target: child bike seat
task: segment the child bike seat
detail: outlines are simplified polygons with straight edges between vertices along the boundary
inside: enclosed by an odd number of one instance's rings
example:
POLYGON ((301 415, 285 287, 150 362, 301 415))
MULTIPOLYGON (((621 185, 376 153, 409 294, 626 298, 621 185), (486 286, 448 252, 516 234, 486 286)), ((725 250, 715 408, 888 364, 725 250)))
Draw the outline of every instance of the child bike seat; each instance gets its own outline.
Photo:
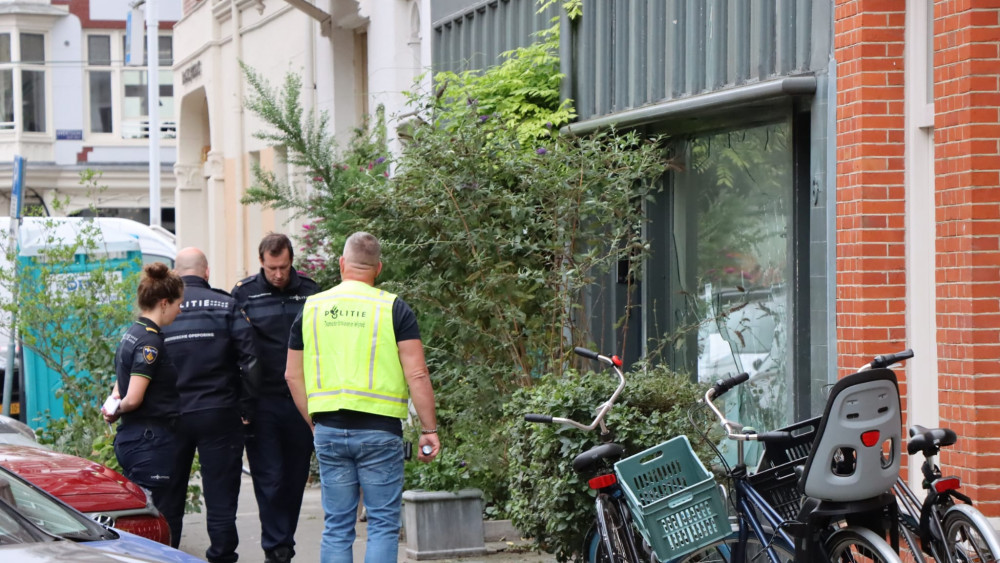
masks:
POLYGON ((898 386, 896 376, 891 370, 882 368, 864 371, 847 376, 836 383, 832 389, 799 483, 799 489, 806 497, 837 502, 848 502, 874 498, 891 489, 899 473, 901 453, 901 419, 898 386))

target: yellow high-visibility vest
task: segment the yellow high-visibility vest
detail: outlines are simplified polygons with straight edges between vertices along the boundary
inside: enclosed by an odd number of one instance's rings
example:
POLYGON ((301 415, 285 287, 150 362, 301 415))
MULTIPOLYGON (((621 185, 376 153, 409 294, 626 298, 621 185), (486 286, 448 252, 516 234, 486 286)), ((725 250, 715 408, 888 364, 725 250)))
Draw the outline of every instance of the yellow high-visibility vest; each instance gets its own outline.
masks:
POLYGON ((308 297, 304 306, 302 319, 304 376, 310 414, 346 409, 399 418, 407 417, 408 388, 399 359, 392 318, 392 309, 396 296, 361 282, 345 281, 330 290, 308 297))

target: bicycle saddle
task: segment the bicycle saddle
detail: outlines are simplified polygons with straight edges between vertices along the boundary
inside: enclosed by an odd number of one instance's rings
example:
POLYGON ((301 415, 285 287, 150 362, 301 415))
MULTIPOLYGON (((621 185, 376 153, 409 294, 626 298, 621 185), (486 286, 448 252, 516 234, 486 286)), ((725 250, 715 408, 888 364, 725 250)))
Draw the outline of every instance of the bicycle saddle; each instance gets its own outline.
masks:
POLYGON ((885 368, 864 371, 847 376, 836 383, 832 389, 810 453, 806 460, 799 488, 804 495, 821 500, 844 502, 872 499, 891 489, 899 473, 901 453, 901 419, 898 386, 896 376, 891 370, 885 368))
POLYGON ((941 447, 948 446, 955 444, 957 440, 957 436, 955 432, 947 428, 938 428, 928 429, 919 425, 913 425, 909 431, 911 437, 908 443, 907 450, 911 456, 920 451, 926 456, 937 455, 941 447))
POLYGON ((624 456, 625 450, 623 446, 615 443, 606 443, 594 447, 580 454, 573 460, 572 465, 574 469, 577 473, 584 473, 591 469, 602 460, 606 459, 612 461, 616 461, 620 459, 624 456))

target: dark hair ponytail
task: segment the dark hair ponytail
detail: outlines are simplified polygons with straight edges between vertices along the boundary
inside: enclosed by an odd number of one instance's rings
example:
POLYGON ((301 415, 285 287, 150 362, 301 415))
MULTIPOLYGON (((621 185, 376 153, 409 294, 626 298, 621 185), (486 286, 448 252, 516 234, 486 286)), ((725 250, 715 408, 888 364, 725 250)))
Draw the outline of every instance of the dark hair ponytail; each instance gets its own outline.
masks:
POLYGON ((161 262, 154 262, 143 267, 143 275, 138 287, 137 296, 138 305, 141 310, 147 311, 153 309, 163 298, 173 302, 183 296, 183 282, 180 277, 165 264, 161 262))

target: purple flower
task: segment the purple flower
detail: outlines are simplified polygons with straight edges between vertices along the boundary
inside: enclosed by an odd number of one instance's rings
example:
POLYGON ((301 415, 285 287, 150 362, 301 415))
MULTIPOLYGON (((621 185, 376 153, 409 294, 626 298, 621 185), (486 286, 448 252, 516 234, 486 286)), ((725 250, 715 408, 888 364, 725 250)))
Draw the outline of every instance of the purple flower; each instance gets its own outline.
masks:
POLYGON ((376 159, 375 164, 381 164, 385 162, 385 157, 380 157, 376 159))
POLYGON ((546 122, 545 126, 547 129, 551 129, 553 126, 552 122, 546 122))
POLYGON ((478 117, 481 124, 482 123, 486 122, 489 118, 491 116, 487 115, 482 115, 478 117))
POLYGON ((543 147, 541 147, 536 150, 536 154, 540 155, 544 155, 547 153, 547 149, 543 147))

